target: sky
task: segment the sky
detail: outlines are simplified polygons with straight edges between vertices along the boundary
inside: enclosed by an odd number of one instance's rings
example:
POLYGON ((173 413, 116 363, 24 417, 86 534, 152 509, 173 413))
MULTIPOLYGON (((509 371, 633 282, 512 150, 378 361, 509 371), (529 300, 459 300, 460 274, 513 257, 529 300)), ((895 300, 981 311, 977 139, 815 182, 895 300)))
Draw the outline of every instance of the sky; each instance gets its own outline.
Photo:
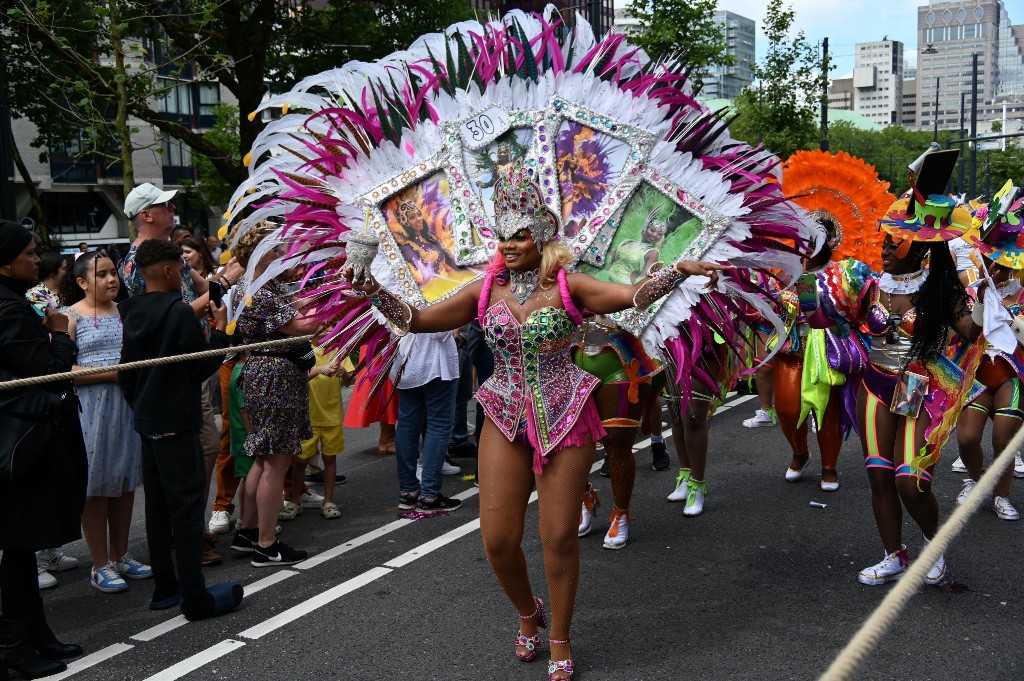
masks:
MULTIPOLYGON (((856 43, 877 41, 887 37, 904 43, 905 59, 911 64, 916 63, 917 31, 917 7, 926 4, 928 0, 789 0, 795 11, 794 32, 802 30, 810 43, 817 44, 825 37, 829 37, 829 45, 835 67, 831 74, 832 78, 840 78, 852 72, 854 65, 854 49, 856 43)), ((764 56, 768 42, 761 31, 765 0, 718 0, 718 9, 731 11, 755 20, 758 30, 756 48, 758 60, 764 56)), ((629 0, 615 0, 616 7, 629 5, 629 0)), ((1017 18, 1011 10, 1011 21, 1024 22, 1024 16, 1017 18)))

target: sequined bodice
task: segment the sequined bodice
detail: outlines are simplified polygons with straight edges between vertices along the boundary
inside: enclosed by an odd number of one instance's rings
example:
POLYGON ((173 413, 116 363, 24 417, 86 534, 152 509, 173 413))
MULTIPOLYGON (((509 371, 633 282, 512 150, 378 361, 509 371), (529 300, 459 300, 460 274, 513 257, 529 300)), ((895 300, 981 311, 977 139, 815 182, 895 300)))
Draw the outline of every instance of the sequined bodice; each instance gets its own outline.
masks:
POLYGON ((520 324, 503 299, 487 309, 482 319, 485 339, 494 354, 494 373, 478 390, 478 398, 486 413, 510 441, 521 431, 524 420, 529 421, 525 426, 535 429, 545 452, 557 444, 574 423, 584 402, 599 381, 573 363, 570 350, 576 326, 564 309, 547 306, 535 310, 520 324))
POLYGON ((876 364, 891 368, 901 368, 911 346, 917 310, 911 308, 904 313, 894 328, 890 323, 890 311, 881 301, 881 292, 877 285, 871 295, 864 324, 862 329, 872 336, 869 360, 876 364))

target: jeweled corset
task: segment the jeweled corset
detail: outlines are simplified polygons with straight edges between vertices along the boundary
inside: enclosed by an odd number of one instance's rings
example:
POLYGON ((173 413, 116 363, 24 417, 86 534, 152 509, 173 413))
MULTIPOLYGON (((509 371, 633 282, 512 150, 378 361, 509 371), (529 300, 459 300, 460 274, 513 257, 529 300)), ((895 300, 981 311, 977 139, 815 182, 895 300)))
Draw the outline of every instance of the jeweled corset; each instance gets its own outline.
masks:
POLYGON ((555 447, 574 425, 587 398, 600 381, 573 363, 570 348, 576 326, 564 309, 547 306, 534 311, 520 324, 504 301, 500 301, 486 309, 482 322, 485 340, 494 353, 494 373, 478 390, 477 397, 485 412, 510 441, 523 432, 521 425, 534 429, 545 454, 555 447))

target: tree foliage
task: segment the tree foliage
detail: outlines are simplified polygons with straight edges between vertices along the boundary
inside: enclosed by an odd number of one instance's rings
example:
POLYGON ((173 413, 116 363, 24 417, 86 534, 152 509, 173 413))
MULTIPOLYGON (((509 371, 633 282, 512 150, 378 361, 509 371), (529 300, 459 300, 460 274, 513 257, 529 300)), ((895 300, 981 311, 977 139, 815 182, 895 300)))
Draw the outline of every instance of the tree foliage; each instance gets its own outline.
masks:
POLYGON ((820 95, 826 82, 828 69, 821 69, 816 46, 809 43, 801 30, 791 37, 795 13, 791 6, 784 8, 781 0, 769 0, 763 22, 763 31, 769 41, 765 59, 755 66, 755 82, 743 91, 734 104, 739 117, 730 128, 733 136, 752 144, 763 143, 765 147, 784 158, 801 149, 817 148, 820 131, 816 118, 820 95))
POLYGON ((6 53, 19 79, 12 87, 15 116, 30 118, 40 130, 39 146, 67 148, 83 131, 98 143, 89 152, 102 152, 101 141, 117 149, 137 131, 119 132, 113 128, 135 118, 155 128, 161 136, 177 139, 210 162, 208 166, 229 186, 237 186, 247 175, 239 160, 247 152, 265 123, 260 117, 248 118, 268 92, 283 92, 307 75, 340 66, 350 60, 370 61, 407 46, 419 36, 472 16, 469 0, 327 0, 179 0, 174 3, 152 0, 14 0, 15 7, 0 14, 0 29, 8 39, 6 53), (237 100, 237 147, 225 149, 223 131, 194 128, 192 122, 160 113, 155 105, 161 94, 179 82, 217 82, 237 100), (125 62, 118 73, 118 40, 125 62))
MULTIPOLYGON (((841 150, 863 159, 877 169, 880 179, 890 182, 892 192, 898 194, 909 187, 907 166, 919 156, 933 140, 933 130, 911 131, 899 126, 891 126, 879 131, 860 130, 845 121, 831 125, 829 130, 830 148, 833 152, 841 150)), ((977 152, 975 195, 991 195, 1008 179, 1018 179, 1020 166, 1024 165, 1024 149, 1014 145, 1008 145, 1007 151, 977 152)), ((969 193, 970 178, 969 150, 965 147, 961 158, 963 169, 962 183, 959 165, 953 174, 950 191, 956 193, 969 193)), ((948 141, 959 138, 959 131, 939 131, 938 142, 945 149, 948 141)))
POLYGON ((694 81, 700 83, 709 66, 728 65, 733 61, 727 53, 724 27, 713 18, 718 0, 633 0, 629 6, 629 12, 639 20, 639 28, 631 37, 631 41, 644 49, 651 57, 669 60, 678 59, 689 68, 694 81))

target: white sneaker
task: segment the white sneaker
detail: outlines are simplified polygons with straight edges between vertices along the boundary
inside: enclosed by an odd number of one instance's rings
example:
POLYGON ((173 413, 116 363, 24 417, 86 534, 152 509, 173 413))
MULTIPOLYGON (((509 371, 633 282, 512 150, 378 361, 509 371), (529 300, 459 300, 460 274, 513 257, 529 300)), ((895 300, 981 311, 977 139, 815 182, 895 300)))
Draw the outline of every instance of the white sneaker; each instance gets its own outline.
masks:
POLYGON ((754 416, 743 421, 742 425, 747 428, 770 427, 776 425, 775 419, 768 411, 761 409, 757 409, 754 416))
POLYGON ((462 472, 462 468, 456 465, 452 464, 445 460, 442 465, 441 472, 444 476, 456 475, 462 472))
POLYGON ((706 494, 706 482, 701 481, 699 482, 691 478, 687 481, 688 489, 688 493, 686 503, 683 512, 684 516, 693 517, 700 515, 703 511, 706 494))
POLYGON ((1014 477, 1019 478, 1024 478, 1024 460, 1022 462, 1021 453, 1015 454, 1014 469, 1014 477))
POLYGON ((886 554, 882 561, 861 571, 858 575, 858 581, 867 585, 880 585, 900 579, 905 572, 909 563, 909 559, 905 545, 898 551, 890 554, 886 554))
POLYGON ((1003 520, 1014 521, 1019 520, 1019 513, 1012 505, 1009 499, 1005 497, 995 496, 993 506, 995 512, 998 517, 1003 520))
POLYGON ((58 580, 43 567, 37 565, 38 579, 38 588, 42 590, 54 588, 58 586, 58 580))
POLYGON ((966 473, 968 472, 967 468, 963 462, 961 457, 958 457, 953 463, 951 467, 951 471, 958 473, 966 473))
POLYGON ((630 521, 628 511, 622 511, 616 508, 613 513, 610 519, 611 525, 603 541, 603 548, 607 549, 616 550, 624 548, 628 540, 630 521))
POLYGON ((924 584, 936 586, 943 584, 947 578, 947 569, 944 555, 940 555, 936 562, 931 567, 925 577, 924 584))
POLYGON ((666 499, 671 502, 677 502, 686 501, 688 494, 688 486, 687 484, 690 477, 690 470, 681 470, 677 477, 675 490, 666 499))
POLYGON ((222 534, 226 533, 230 530, 231 516, 228 512, 216 510, 212 512, 208 526, 209 532, 216 534, 222 534))
POLYGON ((967 499, 969 495, 976 485, 976 481, 970 478, 963 479, 963 487, 956 499, 957 506, 963 504, 967 499))
POLYGON ((323 504, 324 500, 323 496, 310 489, 303 492, 300 498, 300 503, 302 507, 315 507, 319 508, 323 504))
POLYGON ((47 571, 63 571, 73 569, 77 567, 80 562, 75 558, 67 555, 58 549, 48 549, 36 552, 36 561, 38 566, 47 571))
POLYGON ((578 537, 584 537, 592 530, 593 515, 596 508, 600 506, 600 500, 592 485, 588 482, 587 489, 584 494, 578 531, 578 537))

